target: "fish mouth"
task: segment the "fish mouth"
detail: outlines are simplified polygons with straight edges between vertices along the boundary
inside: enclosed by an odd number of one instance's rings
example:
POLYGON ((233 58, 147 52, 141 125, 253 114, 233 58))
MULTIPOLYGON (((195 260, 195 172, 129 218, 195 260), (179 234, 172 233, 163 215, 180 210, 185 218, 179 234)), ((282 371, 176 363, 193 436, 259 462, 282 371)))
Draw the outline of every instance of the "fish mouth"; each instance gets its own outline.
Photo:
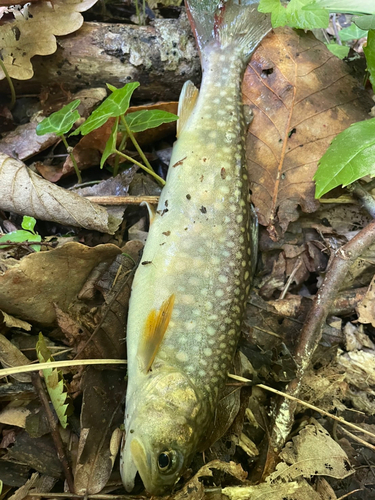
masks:
POLYGON ((130 444, 130 450, 133 462, 140 476, 147 491, 152 492, 154 489, 150 475, 151 464, 149 463, 145 449, 141 442, 137 438, 133 438, 130 444))

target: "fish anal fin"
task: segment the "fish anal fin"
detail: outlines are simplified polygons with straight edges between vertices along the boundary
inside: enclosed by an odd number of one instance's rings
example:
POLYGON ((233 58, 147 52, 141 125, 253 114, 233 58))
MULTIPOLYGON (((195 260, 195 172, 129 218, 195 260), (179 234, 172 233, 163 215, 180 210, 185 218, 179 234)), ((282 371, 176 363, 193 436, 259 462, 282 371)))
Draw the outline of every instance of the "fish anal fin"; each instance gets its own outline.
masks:
POLYGON ((178 108, 178 114, 179 118, 177 124, 177 137, 179 137, 189 118, 195 106, 195 104, 199 94, 199 91, 195 85, 190 81, 186 81, 181 91, 180 96, 178 108))
POLYGON ((147 373, 150 369, 162 342, 170 321, 173 309, 175 299, 175 295, 173 293, 169 298, 164 301, 158 311, 152 309, 147 318, 138 351, 138 358, 143 372, 147 373))

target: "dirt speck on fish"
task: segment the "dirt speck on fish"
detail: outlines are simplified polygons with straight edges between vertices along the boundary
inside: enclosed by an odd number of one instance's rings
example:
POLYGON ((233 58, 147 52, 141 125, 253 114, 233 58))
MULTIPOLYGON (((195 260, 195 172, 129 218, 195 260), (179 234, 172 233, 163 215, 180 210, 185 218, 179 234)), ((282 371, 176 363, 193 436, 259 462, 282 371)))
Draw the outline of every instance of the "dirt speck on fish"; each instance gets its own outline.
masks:
POLYGON ((257 11, 258 1, 188 0, 186 4, 190 20, 200 49, 203 75, 200 93, 190 81, 182 89, 179 106, 178 139, 174 147, 166 184, 161 195, 157 212, 153 217, 143 256, 143 262, 153 264, 139 266, 134 279, 130 303, 127 334, 128 364, 128 383, 125 418, 125 436, 121 456, 121 474, 126 489, 131 492, 137 471, 149 493, 159 496, 171 490, 190 463, 195 452, 206 448, 216 439, 215 414, 235 353, 251 279, 251 243, 249 194, 245 155, 245 121, 241 99, 241 86, 244 69, 254 49, 271 28, 269 18, 257 11))

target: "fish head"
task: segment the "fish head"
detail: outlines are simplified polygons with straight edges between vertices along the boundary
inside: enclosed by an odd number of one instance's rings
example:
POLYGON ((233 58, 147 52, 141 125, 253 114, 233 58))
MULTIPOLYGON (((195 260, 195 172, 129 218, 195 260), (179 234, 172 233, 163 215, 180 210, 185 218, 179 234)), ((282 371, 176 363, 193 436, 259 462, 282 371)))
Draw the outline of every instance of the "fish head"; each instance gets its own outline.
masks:
MULTIPOLYGON (((170 492, 185 470, 190 464, 202 436, 201 429, 201 406, 195 390, 187 380, 174 374, 169 374, 160 378, 146 391, 143 399, 138 397, 133 413, 128 415, 126 423, 126 435, 121 460, 121 473, 123 482, 127 491, 131 491, 134 486, 135 475, 138 472, 147 491, 154 495, 162 495, 170 492)), ((132 406, 127 402, 127 410, 132 406)))

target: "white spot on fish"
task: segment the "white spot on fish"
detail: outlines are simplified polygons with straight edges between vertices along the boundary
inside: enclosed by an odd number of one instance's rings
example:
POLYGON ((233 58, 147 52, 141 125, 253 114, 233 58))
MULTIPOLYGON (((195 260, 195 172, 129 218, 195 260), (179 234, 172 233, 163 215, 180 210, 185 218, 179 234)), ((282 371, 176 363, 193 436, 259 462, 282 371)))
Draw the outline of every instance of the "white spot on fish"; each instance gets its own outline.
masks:
POLYGON ((223 283, 227 283, 228 281, 228 277, 225 275, 219 275, 218 279, 219 281, 219 282, 223 283))
POLYGON ((210 357, 212 354, 213 353, 211 348, 206 348, 203 350, 203 354, 208 357, 210 357))
POLYGON ((185 323, 185 328, 189 331, 193 330, 196 326, 196 322, 194 321, 189 321, 185 323))
POLYGON ((212 310, 213 308, 213 304, 210 302, 206 302, 205 305, 205 309, 208 310, 212 310))
POLYGON ((211 336, 216 334, 216 329, 211 326, 209 326, 208 325, 207 330, 208 335, 212 335, 211 336))
POLYGON ((177 360, 182 362, 186 362, 188 360, 188 356, 187 353, 179 351, 176 355, 177 360))

